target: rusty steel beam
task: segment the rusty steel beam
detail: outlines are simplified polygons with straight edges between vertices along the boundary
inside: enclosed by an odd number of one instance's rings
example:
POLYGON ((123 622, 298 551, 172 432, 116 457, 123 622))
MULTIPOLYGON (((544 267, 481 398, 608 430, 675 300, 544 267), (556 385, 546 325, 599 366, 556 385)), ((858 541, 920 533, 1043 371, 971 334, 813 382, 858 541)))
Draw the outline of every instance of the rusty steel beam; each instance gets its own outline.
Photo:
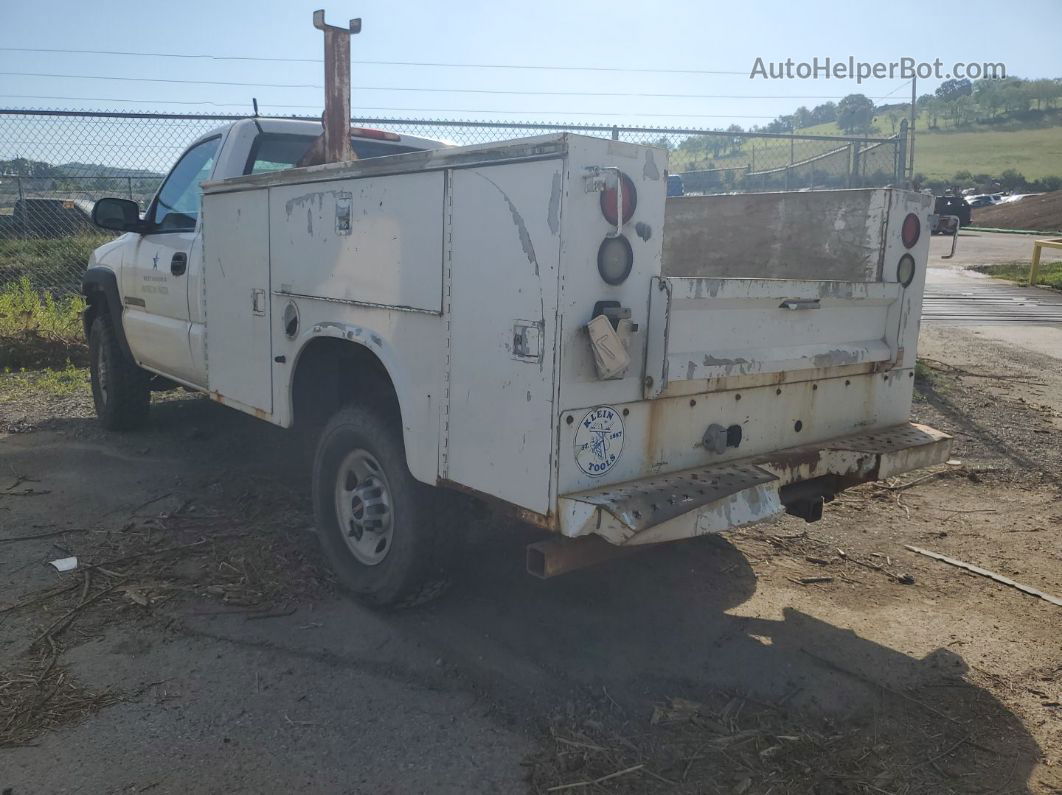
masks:
POLYGON ((326 24, 324 9, 313 12, 313 26, 324 33, 325 108, 323 116, 323 163, 357 160, 350 141, 351 93, 350 37, 361 31, 361 18, 351 19, 347 28, 326 24))
POLYGON ((646 546, 616 546, 597 536, 591 535, 578 538, 554 537, 528 545, 526 552, 528 573, 541 579, 546 579, 627 555, 646 546))

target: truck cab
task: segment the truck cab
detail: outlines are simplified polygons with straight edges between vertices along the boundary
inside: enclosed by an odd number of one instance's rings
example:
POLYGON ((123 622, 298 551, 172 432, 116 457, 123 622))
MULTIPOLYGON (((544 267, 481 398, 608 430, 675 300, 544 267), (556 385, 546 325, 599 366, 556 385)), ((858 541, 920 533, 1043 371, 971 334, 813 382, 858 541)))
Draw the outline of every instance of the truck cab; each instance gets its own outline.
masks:
MULTIPOLYGON (((138 227, 96 250, 88 262, 96 287, 88 296, 90 302, 118 298, 122 325, 114 330, 124 338, 123 346, 139 367, 182 385, 203 390, 208 385, 204 341, 203 258, 201 206, 202 182, 278 171, 295 167, 321 137, 321 124, 307 120, 251 118, 212 130, 191 143, 170 171, 140 219, 138 227)), ((444 142, 367 128, 351 129, 352 148, 360 160, 448 147, 444 142)))

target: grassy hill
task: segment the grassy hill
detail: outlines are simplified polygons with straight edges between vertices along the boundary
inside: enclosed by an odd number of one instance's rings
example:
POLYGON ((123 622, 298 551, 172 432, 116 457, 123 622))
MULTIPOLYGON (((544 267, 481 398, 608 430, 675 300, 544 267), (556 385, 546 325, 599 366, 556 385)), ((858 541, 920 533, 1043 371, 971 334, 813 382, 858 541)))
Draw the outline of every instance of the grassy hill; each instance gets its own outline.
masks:
MULTIPOLYGON (((1053 125, 1018 128, 1013 125, 977 125, 957 130, 945 127, 928 129, 929 119, 922 114, 916 121, 915 172, 924 174, 931 179, 949 179, 960 170, 997 176, 1007 169, 1015 169, 1031 180, 1047 176, 1062 176, 1062 115, 1052 114, 1053 125)), ((777 167, 789 162, 790 144, 787 140, 758 139, 746 143, 741 151, 710 159, 716 168, 742 168, 754 162, 754 169, 777 167)), ((797 161, 835 149, 839 143, 798 141, 793 146, 793 159, 797 161)), ((677 171, 704 167, 703 156, 692 158, 680 150, 672 153, 672 168, 677 171)), ((834 122, 800 129, 802 134, 837 136, 845 135, 834 122)), ((890 137, 892 128, 890 121, 879 116, 874 137, 890 137)))
POLYGON ((959 170, 997 175, 1008 169, 1015 169, 1030 180, 1048 176, 1062 176, 1062 126, 1023 130, 935 131, 916 131, 915 154, 915 171, 923 173, 932 178, 950 178, 959 170))

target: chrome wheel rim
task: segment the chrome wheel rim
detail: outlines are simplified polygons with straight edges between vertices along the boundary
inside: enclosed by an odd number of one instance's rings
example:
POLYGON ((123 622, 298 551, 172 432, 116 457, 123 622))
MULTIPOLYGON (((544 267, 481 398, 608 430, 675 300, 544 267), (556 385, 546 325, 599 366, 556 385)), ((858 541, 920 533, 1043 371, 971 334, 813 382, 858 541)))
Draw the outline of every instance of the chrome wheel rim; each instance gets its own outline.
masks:
POLYGON ((393 537, 393 502, 390 487, 383 469, 375 457, 366 450, 358 449, 349 453, 342 461, 337 471, 335 486, 335 506, 341 534, 352 555, 362 564, 372 566, 380 564, 390 551, 393 537))

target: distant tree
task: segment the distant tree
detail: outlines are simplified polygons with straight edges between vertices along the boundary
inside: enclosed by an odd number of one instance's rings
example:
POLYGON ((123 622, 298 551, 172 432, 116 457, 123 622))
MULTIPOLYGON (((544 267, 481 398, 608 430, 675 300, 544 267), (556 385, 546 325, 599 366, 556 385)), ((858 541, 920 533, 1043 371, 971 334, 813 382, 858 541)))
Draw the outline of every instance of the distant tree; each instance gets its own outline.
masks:
POLYGON ((812 125, 812 112, 805 106, 799 106, 793 115, 794 125, 794 129, 801 129, 812 125))
POLYGON ((811 112, 810 124, 806 126, 835 122, 837 119, 837 104, 829 101, 820 105, 814 107, 811 112))
POLYGON ((925 94, 918 97, 916 101, 916 107, 918 108, 919 114, 925 118, 926 127, 933 128, 938 127, 938 121, 942 107, 939 99, 932 94, 925 94))
POLYGON ((1030 94, 1027 81, 1017 78, 1007 78, 1006 80, 998 81, 1003 107, 1007 111, 1013 113, 1024 111, 1028 109, 1030 101, 1030 94))
POLYGON ((900 121, 905 115, 902 110, 896 109, 891 109, 882 114, 884 119, 889 123, 891 132, 894 136, 896 134, 898 125, 900 121))
POLYGON ((0 160, 0 174, 6 175, 39 178, 49 178, 63 175, 54 166, 46 162, 32 160, 18 156, 8 160, 0 160))
POLYGON ((1029 186, 1034 190, 1040 192, 1049 192, 1062 190, 1062 177, 1056 176, 1046 176, 1040 178, 1029 186))
MULTIPOLYGON (((746 139, 740 136, 731 135, 728 139, 729 153, 734 154, 741 151, 746 139)), ((726 133, 740 133, 744 132, 741 125, 733 124, 726 128, 726 133)))
POLYGON ((977 80, 974 86, 974 99, 981 110, 987 113, 988 118, 995 117, 1004 103, 1003 93, 999 80, 989 79, 977 80))
POLYGON ((940 101, 944 110, 952 122, 953 126, 958 126, 970 123, 975 118, 977 107, 974 99, 970 96, 960 96, 950 101, 940 101))
POLYGON ((960 97, 971 96, 973 92, 973 85, 970 79, 950 79, 945 81, 936 89, 935 94, 937 98, 946 102, 952 101, 960 97))
POLYGON ((842 99, 837 106, 837 123, 841 130, 848 133, 863 132, 870 130, 873 119, 874 106, 872 101, 863 94, 850 94, 842 99))
POLYGON ((948 104, 936 98, 931 102, 927 104, 927 111, 930 118, 930 122, 929 126, 933 128, 940 128, 942 117, 946 117, 948 110, 948 104))
POLYGON ((1041 110, 1046 106, 1051 107, 1062 95, 1062 83, 1055 79, 1037 79, 1028 83, 1028 92, 1032 99, 1036 104, 1037 109, 1041 110))
POLYGON ((998 181, 1001 187, 1005 190, 1021 190, 1025 188, 1027 183, 1023 175, 1014 169, 1006 169, 1000 176, 998 181))

